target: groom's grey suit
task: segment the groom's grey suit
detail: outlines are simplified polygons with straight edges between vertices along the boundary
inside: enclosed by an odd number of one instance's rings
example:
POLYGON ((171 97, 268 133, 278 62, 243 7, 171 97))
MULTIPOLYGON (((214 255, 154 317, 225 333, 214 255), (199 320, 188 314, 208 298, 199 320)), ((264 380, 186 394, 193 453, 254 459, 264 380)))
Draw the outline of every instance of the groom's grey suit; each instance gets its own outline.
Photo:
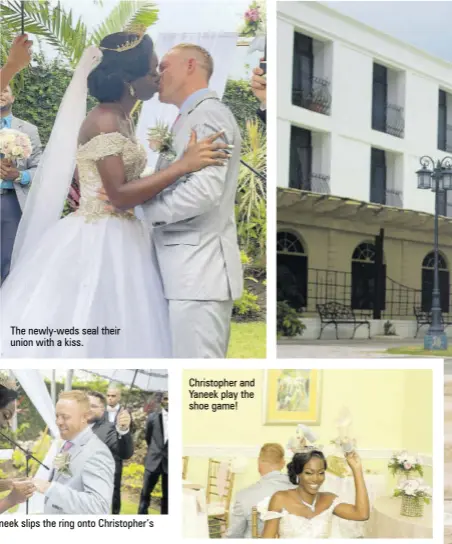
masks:
MULTIPOLYGON (((153 199, 144 204, 143 208, 148 225, 152 229, 152 236, 163 282, 165 295, 169 302, 170 323, 174 357, 201 358, 222 358, 226 356, 229 337, 233 300, 241 297, 243 279, 234 212, 236 189, 240 163, 241 139, 239 128, 229 108, 221 102, 215 92, 207 91, 200 95, 180 117, 173 128, 173 149, 179 159, 188 145, 192 128, 196 131, 198 141, 220 130, 225 130, 223 141, 235 146, 227 165, 208 167, 184 177, 153 199)), ((157 166, 157 171, 167 166, 168 161, 160 157, 157 166)))
POLYGON ((110 513, 113 494, 115 465, 113 457, 107 446, 92 432, 91 428, 87 427, 74 440, 74 444, 68 451, 70 458, 70 476, 54 470, 51 474, 52 483, 45 496, 44 514, 94 514, 105 515, 110 513))

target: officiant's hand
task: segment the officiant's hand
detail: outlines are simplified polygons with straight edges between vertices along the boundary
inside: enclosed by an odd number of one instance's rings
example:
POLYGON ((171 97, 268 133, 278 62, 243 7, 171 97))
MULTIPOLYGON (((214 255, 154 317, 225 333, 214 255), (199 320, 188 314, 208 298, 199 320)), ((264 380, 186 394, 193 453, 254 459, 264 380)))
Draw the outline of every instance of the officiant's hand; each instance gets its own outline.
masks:
POLYGON ((37 478, 36 477, 33 481, 37 491, 40 493, 45 494, 49 488, 51 484, 51 483, 45 480, 37 478))
POLYGON ((361 459, 357 452, 353 451, 345 456, 345 458, 349 466, 353 472, 357 471, 362 470, 362 464, 361 459))
POLYGON ((117 424, 120 430, 124 432, 129 430, 131 423, 131 418, 130 414, 126 409, 122 408, 121 407, 117 420, 117 424))
POLYGON ((213 143, 224 134, 223 130, 215 133, 204 139, 197 142, 197 133, 192 129, 189 143, 181 160, 186 168, 187 173, 194 172, 208 166, 222 166, 227 164, 230 154, 225 152, 228 148, 230 150, 235 147, 221 142, 213 143))
POLYGON ((31 479, 13 479, 12 482, 12 490, 9 496, 11 501, 12 501, 16 504, 24 502, 34 494, 36 490, 36 487, 31 479))

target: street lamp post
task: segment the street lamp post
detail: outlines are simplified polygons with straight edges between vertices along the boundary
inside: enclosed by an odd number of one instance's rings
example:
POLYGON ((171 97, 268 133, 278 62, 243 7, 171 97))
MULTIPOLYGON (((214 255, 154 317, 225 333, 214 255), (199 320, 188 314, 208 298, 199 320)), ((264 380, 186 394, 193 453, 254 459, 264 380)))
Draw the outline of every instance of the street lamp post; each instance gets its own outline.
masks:
POLYGON ((424 156, 419 160, 423 168, 416 172, 418 179, 418 189, 431 189, 435 194, 434 235, 434 278, 432 296, 432 306, 431 310, 432 318, 430 328, 424 338, 424 348, 427 350, 446 350, 448 342, 444 329, 441 310, 441 304, 439 282, 439 267, 438 263, 439 243, 439 196, 443 191, 447 196, 447 191, 452 190, 452 157, 446 157, 435 162, 430 156, 424 156))

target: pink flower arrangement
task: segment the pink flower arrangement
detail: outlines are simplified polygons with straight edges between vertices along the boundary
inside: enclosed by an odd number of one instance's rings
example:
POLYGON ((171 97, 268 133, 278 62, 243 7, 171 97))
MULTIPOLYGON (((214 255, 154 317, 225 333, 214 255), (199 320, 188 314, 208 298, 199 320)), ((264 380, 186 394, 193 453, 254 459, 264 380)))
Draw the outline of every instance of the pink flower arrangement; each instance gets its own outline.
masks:
POLYGON ((26 159, 30 157, 32 152, 32 148, 30 138, 25 134, 19 131, 11 129, 2 129, 0 132, 0 153, 5 158, 12 161, 20 159, 26 159))
POLYGON ((260 19, 260 13, 258 8, 252 8, 245 12, 245 20, 249 22, 258 22, 260 19))

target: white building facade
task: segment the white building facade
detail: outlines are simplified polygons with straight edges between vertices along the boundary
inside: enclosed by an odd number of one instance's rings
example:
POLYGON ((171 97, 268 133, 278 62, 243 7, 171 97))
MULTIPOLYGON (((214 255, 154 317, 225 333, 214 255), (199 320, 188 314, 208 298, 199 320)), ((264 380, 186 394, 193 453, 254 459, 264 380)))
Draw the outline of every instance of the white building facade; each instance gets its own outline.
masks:
MULTIPOLYGON (((359 291, 372 291, 378 281, 371 270, 358 277, 366 263, 377 263, 385 277, 380 286, 382 317, 394 319, 414 319, 414 305, 428 309, 432 278, 433 222, 435 195, 432 191, 418 189, 416 171, 420 169, 420 156, 428 155, 438 161, 452 154, 452 65, 346 16, 318 2, 277 2, 277 27, 278 255, 281 266, 301 289, 304 311, 315 315, 317 304, 332 299, 372 314, 373 301, 360 299, 359 291), (287 258, 291 252, 306 260, 303 272, 287 258), (380 242, 380 259, 374 255, 380 242), (395 292, 396 283, 405 293, 395 292), (325 284, 321 295, 318 283, 325 284)), ((452 313, 449 273, 452 262, 452 191, 440 195, 440 229, 443 311, 452 313)), ((379 332, 380 323, 372 330, 379 332)))

